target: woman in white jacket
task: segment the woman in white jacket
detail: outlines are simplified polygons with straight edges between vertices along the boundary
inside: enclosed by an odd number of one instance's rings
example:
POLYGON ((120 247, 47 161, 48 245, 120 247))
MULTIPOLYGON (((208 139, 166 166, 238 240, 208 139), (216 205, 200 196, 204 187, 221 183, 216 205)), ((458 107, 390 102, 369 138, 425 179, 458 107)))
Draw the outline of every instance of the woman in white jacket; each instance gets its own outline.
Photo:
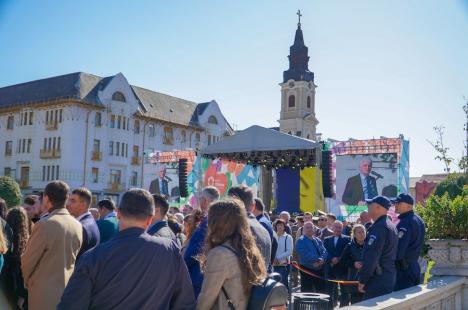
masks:
POLYGON ((282 278, 282 282, 289 290, 288 279, 290 267, 289 264, 291 256, 293 252, 293 237, 285 232, 286 223, 282 219, 278 219, 274 224, 274 228, 277 234, 278 238, 278 246, 274 262, 274 271, 280 274, 282 278))

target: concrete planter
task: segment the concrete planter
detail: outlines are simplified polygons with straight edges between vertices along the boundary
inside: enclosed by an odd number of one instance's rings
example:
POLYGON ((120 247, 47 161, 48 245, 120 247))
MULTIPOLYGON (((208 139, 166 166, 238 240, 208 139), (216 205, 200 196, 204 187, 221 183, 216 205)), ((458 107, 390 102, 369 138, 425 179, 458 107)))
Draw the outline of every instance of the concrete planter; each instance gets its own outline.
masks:
POLYGON ((431 248, 428 253, 429 257, 436 263, 431 270, 431 274, 437 276, 450 275, 463 276, 468 277, 468 240, 466 239, 461 240, 439 239, 432 239, 427 241, 431 248))

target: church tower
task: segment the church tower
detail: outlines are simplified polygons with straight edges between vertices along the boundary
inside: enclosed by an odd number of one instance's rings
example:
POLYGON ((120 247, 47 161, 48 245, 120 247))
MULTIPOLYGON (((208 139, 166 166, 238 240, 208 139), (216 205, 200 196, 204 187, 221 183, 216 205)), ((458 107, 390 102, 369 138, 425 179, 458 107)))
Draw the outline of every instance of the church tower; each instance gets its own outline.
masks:
POLYGON ((300 11, 297 12, 299 19, 293 45, 290 47, 289 62, 289 69, 283 72, 283 82, 279 84, 281 87, 281 110, 279 124, 280 122, 280 131, 286 133, 307 139, 316 140, 316 128, 318 121, 315 116, 315 90, 317 86, 314 83, 314 73, 308 70, 308 60, 309 62, 308 49, 304 43, 303 34, 301 28, 301 16, 300 11))

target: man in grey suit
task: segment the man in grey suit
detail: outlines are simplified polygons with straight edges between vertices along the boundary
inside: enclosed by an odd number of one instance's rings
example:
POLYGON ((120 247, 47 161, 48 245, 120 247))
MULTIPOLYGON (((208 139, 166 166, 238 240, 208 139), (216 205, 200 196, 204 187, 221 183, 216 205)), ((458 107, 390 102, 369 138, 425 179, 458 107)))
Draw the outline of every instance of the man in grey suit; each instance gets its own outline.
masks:
POLYGON ((228 195, 232 197, 240 200, 244 203, 248 216, 248 221, 252 232, 255 238, 258 247, 264 259, 268 271, 271 265, 271 259, 272 243, 268 232, 260 223, 252 213, 252 211, 255 205, 255 201, 253 195, 252 190, 246 186, 236 186, 229 189, 228 195))
POLYGON ((369 157, 365 157, 361 159, 359 167, 360 173, 348 179, 345 188, 344 192, 342 196, 342 202, 348 205, 366 205, 365 200, 367 199, 371 199, 378 195, 376 183, 376 179, 370 175, 372 168, 372 161, 369 157))
POLYGON ((151 194, 158 194, 163 195, 167 197, 169 197, 169 183, 173 180, 167 176, 166 173, 166 168, 163 164, 160 168, 159 173, 159 177, 155 179, 151 182, 149 190, 151 194))

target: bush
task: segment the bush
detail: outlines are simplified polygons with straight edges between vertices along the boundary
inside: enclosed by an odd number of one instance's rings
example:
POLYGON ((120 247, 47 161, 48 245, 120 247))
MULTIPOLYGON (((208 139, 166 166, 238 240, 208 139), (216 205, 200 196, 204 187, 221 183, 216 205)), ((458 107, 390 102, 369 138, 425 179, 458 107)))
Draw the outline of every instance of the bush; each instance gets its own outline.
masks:
POLYGON ((460 193, 460 194, 452 199, 448 191, 441 196, 433 195, 426 201, 426 207, 418 206, 417 208, 417 212, 424 220, 427 228, 426 233, 426 237, 429 239, 468 239, 468 186, 465 186, 460 193))
POLYGON ((461 174, 451 174, 443 181, 438 184, 435 189, 433 195, 441 197, 446 193, 448 193, 450 199, 453 199, 458 196, 462 194, 463 188, 468 182, 468 176, 461 174))
POLYGON ((15 180, 10 177, 6 176, 0 176, 0 198, 4 199, 6 202, 8 208, 12 208, 16 206, 20 205, 22 196, 20 190, 19 186, 15 181, 15 180))

